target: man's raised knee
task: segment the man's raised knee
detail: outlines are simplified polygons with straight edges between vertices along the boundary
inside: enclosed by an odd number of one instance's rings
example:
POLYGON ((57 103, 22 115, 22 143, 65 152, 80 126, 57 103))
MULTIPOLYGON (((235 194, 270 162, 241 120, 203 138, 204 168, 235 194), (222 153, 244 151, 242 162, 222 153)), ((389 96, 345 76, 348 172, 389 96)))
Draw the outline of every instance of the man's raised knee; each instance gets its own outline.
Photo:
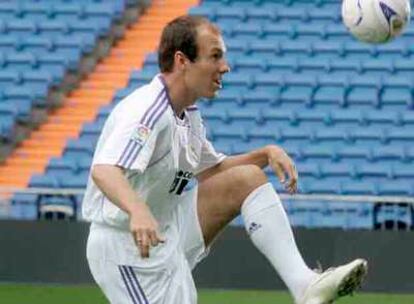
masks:
POLYGON ((249 195, 252 191, 264 184, 268 182, 266 174, 264 173, 262 169, 255 165, 244 165, 231 168, 234 182, 232 191, 237 191, 239 195, 243 196, 243 199, 249 195))

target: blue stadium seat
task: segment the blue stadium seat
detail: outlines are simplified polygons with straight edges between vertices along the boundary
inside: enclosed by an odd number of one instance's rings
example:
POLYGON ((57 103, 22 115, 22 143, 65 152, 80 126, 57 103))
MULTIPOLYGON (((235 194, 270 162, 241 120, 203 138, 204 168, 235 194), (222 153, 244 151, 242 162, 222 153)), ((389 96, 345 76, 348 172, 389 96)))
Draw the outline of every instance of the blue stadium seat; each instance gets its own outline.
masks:
POLYGON ((288 58, 283 58, 283 60, 271 60, 269 59, 267 63, 267 68, 269 71, 269 75, 275 75, 279 73, 279 74, 285 72, 287 73, 292 72, 296 72, 300 70, 299 62, 296 58, 286 57, 288 58))
POLYGON ((59 188, 60 186, 59 182, 57 178, 51 175, 46 175, 34 174, 30 179, 29 183, 29 187, 42 188, 59 188))
POLYGON ((313 88, 308 86, 300 86, 290 85, 287 89, 282 91, 280 95, 280 101, 284 103, 303 104, 307 104, 311 103, 312 100, 313 88))
POLYGON ((12 141, 14 134, 14 117, 11 115, 6 114, 0 116, 0 137, 1 141, 6 142, 12 142, 12 141))
POLYGON ((324 24, 313 24, 306 23, 302 24, 299 24, 295 26, 295 31, 297 36, 301 36, 297 38, 299 39, 307 39, 312 40, 325 37, 326 29, 326 25, 324 24))
POLYGON ((351 177, 352 179, 355 175, 355 167, 353 164, 347 163, 325 163, 320 166, 320 173, 322 177, 330 178, 335 177, 341 177, 346 178, 351 177))
POLYGON ((394 128, 387 131, 386 134, 387 140, 389 140, 391 144, 395 144, 397 142, 401 143, 399 144, 404 144, 410 142, 412 143, 414 140, 413 128, 409 127, 400 127, 398 128, 394 128))
POLYGON ((300 176, 306 177, 309 176, 315 178, 320 178, 323 174, 321 171, 321 167, 316 163, 298 163, 297 166, 298 171, 300 176))
POLYGON ((89 174, 90 169, 92 162, 92 156, 88 156, 90 157, 85 157, 79 158, 77 159, 78 173, 83 174, 89 174))
POLYGON ((229 74, 224 76, 223 82, 224 84, 222 85, 236 88, 244 88, 242 87, 248 88, 252 86, 253 86, 253 81, 252 77, 248 74, 240 73, 232 73, 234 74, 229 74))
MULTIPOLYGON (((256 56, 264 58, 268 58, 272 59, 276 55, 280 53, 280 44, 278 41, 274 40, 254 40, 249 46, 249 50, 256 56)), ((245 48, 246 47, 242 48, 243 44, 244 46, 247 44, 243 41, 241 41, 237 40, 241 50, 245 50, 245 48)), ((232 50, 230 45, 229 46, 229 51, 232 50)))
MULTIPOLYGON (((78 49, 79 47, 85 53, 90 53, 95 46, 95 42, 96 38, 92 33, 73 33, 62 36, 51 37, 52 40, 57 49, 68 48, 72 49, 74 48, 78 49)), ((42 36, 45 37, 50 37, 48 36, 42 36)))
POLYGON ((402 125, 406 122, 403 121, 402 114, 401 116, 399 112, 395 111, 393 111, 369 110, 371 111, 367 111, 363 114, 364 120, 368 124, 370 125, 383 126, 393 125, 398 126, 402 125))
POLYGON ((264 37, 269 41, 271 40, 275 40, 276 41, 285 38, 295 37, 295 31, 293 26, 286 23, 266 23, 263 27, 264 28, 260 28, 261 34, 264 37))
POLYGON ((216 17, 218 22, 223 23, 225 23, 229 21, 229 20, 243 23, 247 17, 245 11, 243 7, 233 7, 229 8, 223 7, 222 8, 216 11, 215 13, 215 17, 216 17))
POLYGON ((317 221, 320 210, 319 206, 313 202, 303 201, 305 202, 299 201, 293 201, 285 204, 287 207, 287 211, 290 223, 296 227, 301 227, 312 228, 317 226, 317 221))
POLYGON ((54 157, 50 159, 46 169, 46 173, 58 177, 72 175, 70 174, 76 173, 77 169, 77 165, 75 160, 71 158, 60 158, 54 157))
MULTIPOLYGON (((259 38, 267 33, 263 31, 262 25, 258 24, 240 23, 236 23, 232 29, 228 28, 230 37, 237 37, 237 39, 252 39, 259 38)), ((224 32, 226 32, 225 29, 224 32)))
POLYGON ((320 56, 333 56, 335 57, 339 55, 343 56, 344 52, 345 52, 343 43, 336 41, 331 41, 325 40, 327 41, 323 41, 323 43, 316 42, 312 44, 312 47, 314 54, 318 54, 320 56))
POLYGON ((344 161, 359 160, 373 161, 373 154, 369 147, 353 146, 345 146, 336 150, 335 156, 340 159, 344 159, 344 161))
POLYGON ((304 193, 311 194, 341 194, 342 192, 341 184, 337 182, 330 180, 315 180, 307 182, 303 182, 301 188, 304 193))
POLYGON ((409 163, 409 164, 396 163, 398 164, 394 164, 390 170, 389 174, 391 177, 399 179, 399 178, 403 179, 414 180, 414 171, 413 164, 409 163))
POLYGON ((18 71, 10 70, 7 69, 5 70, 0 71, 0 87, 4 88, 5 87, 9 85, 11 85, 19 83, 21 81, 21 77, 19 72, 18 71))
POLYGON ((312 159, 316 161, 320 159, 333 160, 337 158, 337 149, 330 145, 307 145, 302 147, 301 152, 302 157, 308 159, 312 159))
POLYGON ((55 16, 58 17, 67 17, 74 16, 79 17, 83 14, 84 8, 81 3, 74 2, 70 3, 66 2, 67 3, 60 3, 60 4, 53 7, 53 11, 55 16))
POLYGON ((85 140, 81 138, 77 139, 69 139, 66 146, 65 151, 65 155, 75 157, 75 158, 85 156, 89 156, 93 155, 95 146, 96 143, 91 141, 88 139, 85 140))
POLYGON ((308 11, 311 20, 316 21, 321 21, 336 22, 340 22, 341 18, 340 12, 336 12, 330 9, 310 8, 308 11))
POLYGON ((231 139, 241 141, 248 141, 249 138, 245 130, 238 127, 229 127, 225 129, 210 130, 210 139, 214 141, 220 139, 231 139))
POLYGON ((40 34, 46 34, 52 36, 60 36, 60 35, 69 33, 69 29, 68 24, 61 20, 53 20, 50 19, 37 23, 37 30, 38 28, 40 34))
POLYGON ((313 93, 310 100, 308 104, 310 106, 326 106, 326 108, 338 107, 343 108, 347 106, 347 96, 348 90, 342 87, 334 87, 336 86, 329 87, 325 86, 321 86, 316 90, 311 93, 313 93))
POLYGON ((54 44, 52 40, 46 37, 41 37, 33 35, 34 36, 30 36, 25 39, 20 41, 20 45, 23 50, 26 51, 37 52, 41 51, 46 52, 52 51, 54 47, 54 44))
POLYGON ((250 7, 250 8, 246 10, 247 17, 250 22, 274 21, 278 17, 276 13, 276 11, 267 9, 268 8, 262 7, 250 7))
POLYGON ((379 108, 381 105, 381 101, 380 99, 378 90, 374 88, 369 88, 355 87, 350 90, 348 95, 347 96, 347 105, 351 106, 359 107, 366 106, 369 108, 379 108))
MULTIPOLYGON (((93 17, 103 17, 109 20, 116 18, 117 11, 116 10, 116 1, 113 3, 107 3, 103 2, 89 3, 85 6, 83 11, 84 15, 88 18, 93 17)), ((117 1, 120 2, 125 2, 123 1, 117 1)))
POLYGON ((390 168, 383 164, 361 164, 357 166, 355 166, 356 174, 358 177, 365 178, 376 178, 381 177, 386 178, 390 176, 391 172, 390 168))
POLYGON ((348 181, 350 182, 346 182, 342 183, 342 193, 345 195, 378 195, 378 189, 376 184, 371 182, 361 181, 348 181))
POLYGON ((9 35, 17 35, 20 37, 26 37, 34 34, 37 30, 37 26, 34 21, 18 18, 20 19, 13 19, 9 20, 5 23, 6 29, 9 35))
POLYGON ((302 110, 303 111, 299 111, 295 112, 295 119, 292 123, 297 123, 301 125, 301 127, 308 126, 313 126, 318 127, 322 125, 329 126, 333 125, 335 123, 332 118, 332 114, 330 112, 321 110, 320 111, 316 111, 312 110, 308 111, 302 110))
POLYGON ((215 8, 203 6, 197 6, 190 8, 190 9, 188 13, 190 15, 198 15, 206 17, 211 20, 214 21, 216 20, 216 12, 215 8))
POLYGON ((391 145, 392 146, 382 146, 378 147, 373 150, 373 157, 376 161, 380 161, 393 160, 404 162, 409 161, 407 158, 407 153, 403 147, 399 146, 395 146, 391 145))
POLYGON ((298 119, 298 115, 295 111, 282 109, 283 110, 277 109, 271 109, 267 110, 261 112, 264 120, 269 124, 272 124, 273 121, 279 125, 285 125, 287 122, 291 125, 297 125, 299 121, 298 119))
MULTIPOLYGON (((249 53, 251 51, 249 47, 250 47, 248 43, 244 40, 242 40, 235 38, 228 38, 226 42, 228 52, 229 56, 230 54, 235 57, 242 56, 249 53)), ((252 44, 250 45, 256 45, 254 44, 256 43, 252 44)))
POLYGON ((411 92, 410 93, 411 89, 397 88, 385 88, 381 96, 381 100, 382 106, 387 107, 391 107, 391 106, 398 110, 410 109, 414 109, 414 104, 411 92))
POLYGON ((84 189, 86 186, 88 178, 88 174, 86 173, 82 173, 80 174, 67 176, 61 180, 61 184, 63 188, 69 188, 76 189, 76 188, 80 189, 84 189))
POLYGON ((34 68, 37 64, 37 60, 34 55, 28 52, 15 52, 13 53, 8 53, 5 58, 5 61, 7 65, 11 67, 15 70, 21 71, 22 70, 26 70, 34 68))
POLYGON ((91 20, 87 19, 78 21, 74 23, 71 23, 67 24, 68 28, 69 31, 76 32, 93 33, 98 36, 105 36, 110 26, 112 20, 108 19, 104 18, 105 19, 91 20))
POLYGON ((35 220, 37 217, 37 208, 36 203, 38 199, 38 195, 34 194, 22 193, 17 193, 13 195, 11 200, 12 206, 11 204, 10 216, 12 219, 25 220, 35 220))
POLYGON ((301 71, 305 71, 305 72, 310 74, 312 72, 318 72, 318 74, 326 73, 331 71, 331 60, 328 58, 322 58, 324 57, 318 58, 310 57, 308 58, 302 58, 299 60, 299 64, 298 69, 301 71))
POLYGON ((21 47, 22 42, 18 36, 10 35, 0 35, 0 53, 6 53, 13 52, 21 47))
POLYGON ((388 61, 381 59, 372 59, 368 60, 365 60, 361 62, 362 67, 362 71, 366 73, 374 72, 376 71, 389 73, 393 73, 395 69, 392 61, 388 61))
POLYGON ((281 44, 281 51, 282 53, 288 55, 286 56, 301 55, 312 55, 314 50, 313 50, 308 42, 299 40, 298 38, 298 40, 287 41, 281 44))
POLYGON ((257 74, 255 73, 260 73, 267 70, 268 68, 267 62, 259 58, 245 57, 238 57, 234 62, 233 66, 234 72, 250 73, 257 74))
POLYGON ((60 5, 56 5, 56 7, 50 3, 40 1, 35 4, 32 2, 21 2, 20 11, 26 20, 27 19, 35 21, 42 21, 53 17, 56 10, 57 9, 59 9, 60 5))
POLYGON ((17 120, 21 121, 22 122, 28 122, 31 110, 32 110, 32 101, 29 99, 1 99, 0 97, 0 103, 3 104, 9 104, 13 105, 16 110, 17 114, 17 120))

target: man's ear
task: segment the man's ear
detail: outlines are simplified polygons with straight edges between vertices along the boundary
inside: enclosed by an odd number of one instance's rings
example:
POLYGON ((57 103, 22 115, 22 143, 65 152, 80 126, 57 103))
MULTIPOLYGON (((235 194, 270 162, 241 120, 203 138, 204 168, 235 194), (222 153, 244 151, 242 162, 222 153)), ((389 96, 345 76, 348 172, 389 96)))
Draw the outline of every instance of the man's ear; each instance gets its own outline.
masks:
POLYGON ((174 58, 176 67, 180 70, 185 70, 187 63, 188 60, 184 53, 180 52, 182 51, 177 51, 175 54, 174 58))

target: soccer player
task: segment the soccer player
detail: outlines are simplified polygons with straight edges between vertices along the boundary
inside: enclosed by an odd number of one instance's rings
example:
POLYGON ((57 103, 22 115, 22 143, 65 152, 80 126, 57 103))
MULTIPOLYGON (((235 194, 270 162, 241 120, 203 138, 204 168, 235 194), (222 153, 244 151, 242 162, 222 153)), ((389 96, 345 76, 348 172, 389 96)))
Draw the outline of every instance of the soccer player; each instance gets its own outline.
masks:
POLYGON ((293 162, 283 149, 273 144, 238 156, 227 156, 217 152, 206 138, 206 134, 196 102, 200 97, 213 98, 222 86, 222 76, 230 70, 225 58, 226 49, 219 28, 202 17, 184 16, 173 20, 164 28, 159 46, 159 65, 161 73, 148 84, 136 90, 117 105, 106 122, 96 148, 87 189, 83 204, 84 219, 92 222, 87 245, 87 258, 93 277, 111 303, 158 304, 197 304, 197 295, 191 271, 207 253, 215 238, 229 222, 241 213, 252 242, 267 258, 286 284, 297 304, 317 304, 328 303, 355 290, 360 284, 367 270, 366 260, 360 259, 320 274, 308 268, 298 250, 287 217, 277 194, 261 169, 269 165, 290 193, 296 192, 298 176, 293 162), (198 182, 189 188, 193 179, 198 182))

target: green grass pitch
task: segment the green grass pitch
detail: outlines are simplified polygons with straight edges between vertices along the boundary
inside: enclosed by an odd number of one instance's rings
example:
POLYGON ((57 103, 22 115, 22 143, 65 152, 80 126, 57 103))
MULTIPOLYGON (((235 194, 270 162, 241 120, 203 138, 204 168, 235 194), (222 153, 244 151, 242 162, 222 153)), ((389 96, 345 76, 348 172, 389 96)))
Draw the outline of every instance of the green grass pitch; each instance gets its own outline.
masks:
MULTIPOLYGON (((75 303, 80 304, 102 304, 107 303, 99 289, 93 286, 58 286, 38 285, 4 284, 0 286, 0 298, 2 304, 24 304, 28 303, 33 304, 71 304, 75 303)), ((274 304, 291 304, 292 301, 286 292, 256 291, 216 290, 201 290, 199 293, 199 304, 274 304)), ((361 293, 351 297, 347 297, 337 302, 340 304, 410 304, 414 303, 414 295, 369 294, 367 293, 361 293)))

